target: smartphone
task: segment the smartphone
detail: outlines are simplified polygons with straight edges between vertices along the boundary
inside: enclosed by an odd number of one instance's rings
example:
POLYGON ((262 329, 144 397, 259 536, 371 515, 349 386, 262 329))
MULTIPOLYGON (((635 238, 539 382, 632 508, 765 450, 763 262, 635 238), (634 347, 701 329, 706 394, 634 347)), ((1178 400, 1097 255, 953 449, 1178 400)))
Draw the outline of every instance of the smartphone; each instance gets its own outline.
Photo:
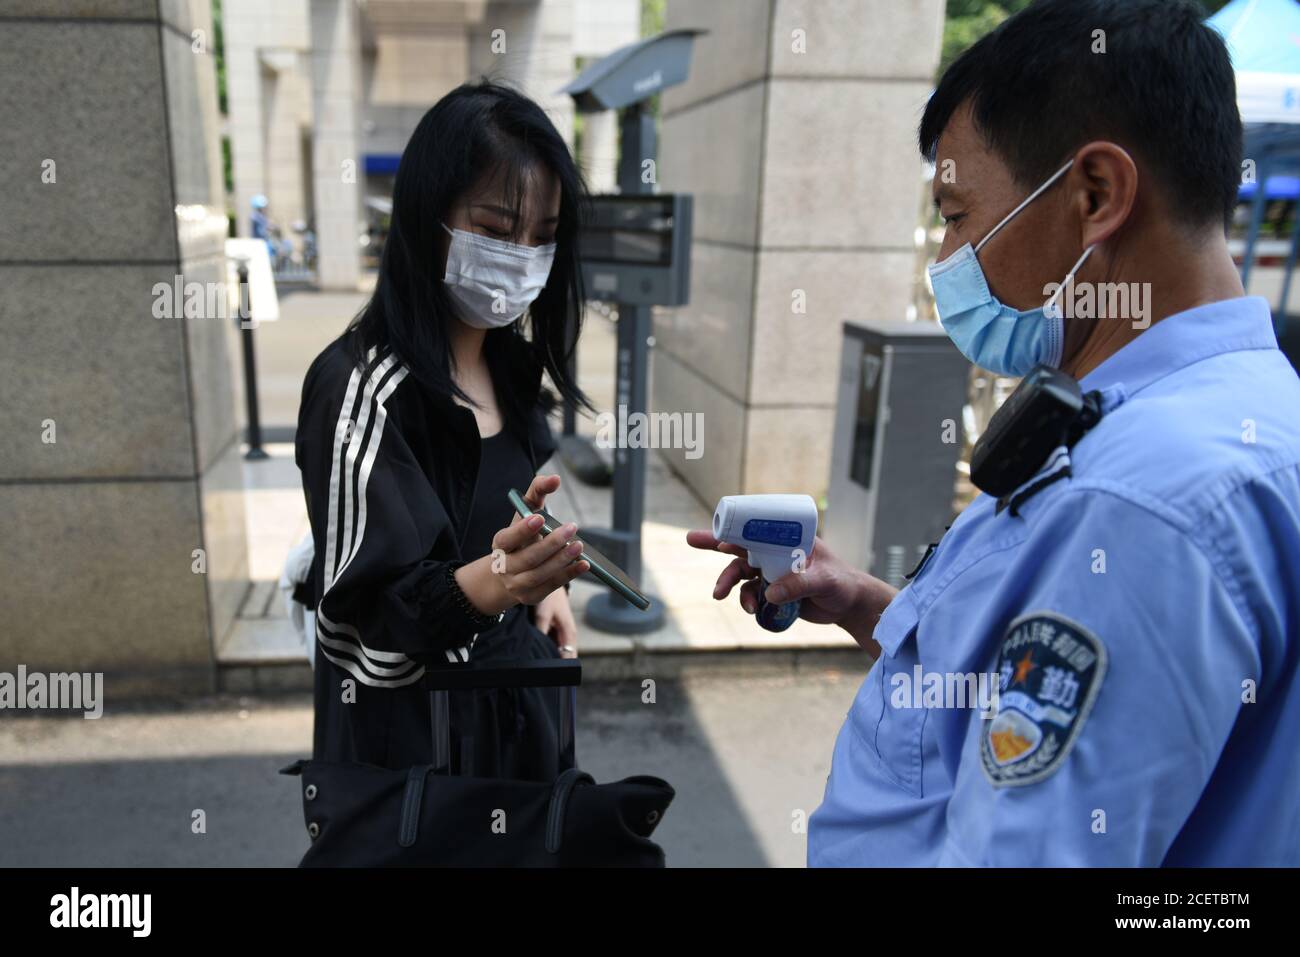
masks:
MULTIPOLYGON (((574 537, 583 542, 583 551, 577 560, 586 560, 590 566, 590 573, 609 587, 631 604, 643 611, 649 608, 650 600, 640 592, 624 572, 579 533, 574 537)), ((544 509, 534 510, 525 501, 521 493, 511 488, 507 494, 512 505, 522 517, 527 518, 535 512, 543 517, 543 533, 549 533, 566 524, 556 519, 544 509)))

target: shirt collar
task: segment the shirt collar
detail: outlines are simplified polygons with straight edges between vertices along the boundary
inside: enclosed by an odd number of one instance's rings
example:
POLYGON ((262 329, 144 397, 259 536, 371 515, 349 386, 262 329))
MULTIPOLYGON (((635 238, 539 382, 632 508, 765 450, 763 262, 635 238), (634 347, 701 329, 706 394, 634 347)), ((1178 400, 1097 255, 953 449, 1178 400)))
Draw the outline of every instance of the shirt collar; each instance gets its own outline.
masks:
POLYGON ((1155 323, 1085 376, 1080 383, 1084 392, 1122 385, 1125 394, 1130 396, 1154 382, 1191 364, 1216 355, 1237 351, 1278 348, 1269 300, 1258 296, 1247 296, 1202 305, 1167 317, 1155 323))

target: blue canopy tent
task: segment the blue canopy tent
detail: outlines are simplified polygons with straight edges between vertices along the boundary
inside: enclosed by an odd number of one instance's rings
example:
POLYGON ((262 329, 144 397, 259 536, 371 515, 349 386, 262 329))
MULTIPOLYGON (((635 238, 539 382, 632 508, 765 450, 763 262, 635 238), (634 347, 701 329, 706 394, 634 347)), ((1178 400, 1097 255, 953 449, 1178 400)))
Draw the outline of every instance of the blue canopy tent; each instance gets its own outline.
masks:
MULTIPOLYGON (((1241 187, 1240 197, 1252 202, 1241 271, 1243 284, 1247 283, 1253 267, 1268 200, 1300 200, 1300 3, 1295 0, 1234 0, 1207 21, 1225 37, 1235 69, 1239 107, 1245 127, 1245 156, 1254 162, 1254 176, 1241 187)), ((1300 246, 1300 213, 1296 214, 1285 271, 1281 299, 1274 311, 1274 322, 1280 339, 1284 334, 1288 296, 1300 246)))

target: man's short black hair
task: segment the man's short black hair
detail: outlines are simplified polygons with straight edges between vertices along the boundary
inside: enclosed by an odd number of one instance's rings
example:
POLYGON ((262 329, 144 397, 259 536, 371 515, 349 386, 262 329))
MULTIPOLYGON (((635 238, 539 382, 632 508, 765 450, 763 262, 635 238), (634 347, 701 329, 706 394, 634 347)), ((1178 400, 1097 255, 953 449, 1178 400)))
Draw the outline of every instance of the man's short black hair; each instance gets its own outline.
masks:
POLYGON ((1097 138, 1117 142, 1156 175, 1176 219, 1192 227, 1231 221, 1241 175, 1242 131, 1231 61, 1221 35, 1203 22, 1204 10, 1189 0, 1039 0, 975 43, 946 70, 924 113, 919 132, 921 154, 933 161, 939 137, 956 111, 969 99, 975 126, 1027 190, 1046 180, 1079 147, 1097 138), (1105 52, 1092 52, 1104 38, 1105 52))

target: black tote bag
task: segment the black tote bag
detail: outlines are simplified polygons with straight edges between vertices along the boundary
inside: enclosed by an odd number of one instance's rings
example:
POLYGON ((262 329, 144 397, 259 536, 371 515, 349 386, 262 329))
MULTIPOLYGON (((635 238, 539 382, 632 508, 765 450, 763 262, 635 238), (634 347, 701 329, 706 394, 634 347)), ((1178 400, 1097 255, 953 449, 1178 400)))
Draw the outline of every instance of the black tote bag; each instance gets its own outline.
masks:
POLYGON ((425 687, 429 691, 435 752, 431 764, 396 770, 361 764, 299 761, 281 771, 301 778, 304 816, 312 843, 300 867, 446 866, 451 867, 663 867, 664 851, 649 838, 675 795, 671 785, 656 777, 638 776, 602 785, 575 767, 562 773, 553 783, 450 775, 447 691, 487 687, 555 687, 561 694, 561 748, 573 733, 573 687, 581 681, 580 663, 572 658, 487 667, 472 665, 426 670, 425 687))

